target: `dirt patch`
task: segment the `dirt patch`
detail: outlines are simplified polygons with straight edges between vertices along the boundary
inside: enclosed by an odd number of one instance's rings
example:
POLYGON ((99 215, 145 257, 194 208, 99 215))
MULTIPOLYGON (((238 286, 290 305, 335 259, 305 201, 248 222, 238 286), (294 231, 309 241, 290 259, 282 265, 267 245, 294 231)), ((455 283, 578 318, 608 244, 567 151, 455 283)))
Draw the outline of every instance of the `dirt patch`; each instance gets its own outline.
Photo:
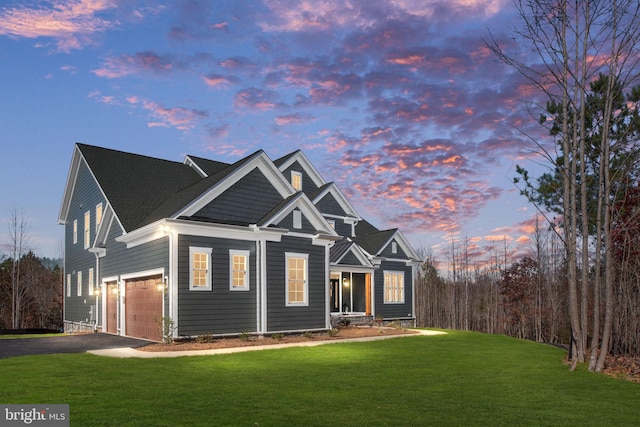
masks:
POLYGON ((182 340, 177 340, 169 344, 152 344, 138 348, 138 350, 152 352, 203 350, 270 345, 305 342, 307 341, 340 340, 357 338, 400 335, 415 334, 420 332, 401 328, 383 327, 345 327, 328 332, 312 332, 301 334, 274 334, 261 338, 256 336, 228 337, 198 336, 194 339, 182 340))

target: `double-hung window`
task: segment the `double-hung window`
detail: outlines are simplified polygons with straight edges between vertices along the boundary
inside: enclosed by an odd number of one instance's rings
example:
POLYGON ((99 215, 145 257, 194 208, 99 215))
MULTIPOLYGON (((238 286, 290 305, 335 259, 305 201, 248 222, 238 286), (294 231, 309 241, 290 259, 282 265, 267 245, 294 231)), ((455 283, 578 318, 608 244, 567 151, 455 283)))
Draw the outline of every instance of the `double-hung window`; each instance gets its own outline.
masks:
POLYGON ((301 173, 296 171, 292 171, 291 174, 291 183, 294 189, 298 191, 302 191, 302 175, 301 173))
POLYGON ((404 273, 395 271, 384 271, 384 303, 404 303, 404 273))
POLYGON ((308 306, 308 254, 285 253, 286 261, 286 306, 308 306))
POLYGON ((90 215, 91 217, 90 211, 87 211, 84 215, 84 248, 86 249, 90 247, 90 215))
POLYGON ((101 202, 100 204, 96 205, 96 217, 95 221, 96 227, 95 225, 96 231, 97 234, 99 228, 102 221, 103 211, 103 206, 101 202))
POLYGON ((249 291, 249 251, 230 250, 230 290, 235 291, 249 291))
POLYGON ((189 251, 190 253, 190 282, 189 289, 197 291, 202 290, 212 290, 211 282, 212 284, 211 263, 211 256, 212 248, 206 248, 190 247, 189 251))
POLYGON ((93 295, 94 293, 94 269, 92 268, 90 268, 88 272, 88 293, 89 295, 93 295))
POLYGON ((77 274, 77 296, 82 296, 82 271, 78 271, 77 274))

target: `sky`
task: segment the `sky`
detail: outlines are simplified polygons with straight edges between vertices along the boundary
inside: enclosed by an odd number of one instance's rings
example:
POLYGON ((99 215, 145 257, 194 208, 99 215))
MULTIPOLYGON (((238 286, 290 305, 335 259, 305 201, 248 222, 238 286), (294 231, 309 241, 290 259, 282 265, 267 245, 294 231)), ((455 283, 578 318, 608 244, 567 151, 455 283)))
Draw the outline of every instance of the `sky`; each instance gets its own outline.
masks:
MULTIPOLYGON (((521 76, 497 60, 484 42, 492 35, 515 53, 522 51, 511 36, 519 22, 511 0, 308 0, 216 1, 88 0, 3 1, 0 9, 0 217, 5 224, 12 211, 21 212, 28 222, 31 245, 38 256, 62 257, 63 227, 57 221, 74 145, 78 142, 177 161, 189 154, 232 163, 262 148, 273 160, 300 148, 327 181, 335 182, 361 216, 380 229, 400 228, 416 250, 426 251, 445 264, 452 245, 466 243, 471 262, 480 265, 506 249, 516 258, 528 252, 537 213, 513 184, 516 165, 540 168, 528 138, 542 133, 524 104, 537 96, 521 76)), ((0 231, 0 242, 6 241, 7 228, 0 231)))

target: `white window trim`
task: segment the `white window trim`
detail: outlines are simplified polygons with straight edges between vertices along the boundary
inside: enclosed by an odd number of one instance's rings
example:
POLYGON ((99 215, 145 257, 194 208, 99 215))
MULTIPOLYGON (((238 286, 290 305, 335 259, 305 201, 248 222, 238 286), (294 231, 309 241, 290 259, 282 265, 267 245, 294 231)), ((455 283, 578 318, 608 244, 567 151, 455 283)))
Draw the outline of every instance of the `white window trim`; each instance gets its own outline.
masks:
POLYGON ((72 288, 71 277, 72 277, 71 274, 67 274, 67 293, 66 291, 67 297, 70 297, 71 295, 71 286, 72 288))
POLYGON ((95 227, 96 235, 98 231, 104 214, 103 208, 103 205, 104 204, 100 203, 96 205, 96 222, 95 227))
POLYGON ((395 241, 394 240, 391 244, 391 250, 393 254, 397 254, 397 242, 395 241))
POLYGON ((73 244, 77 244, 78 234, 78 222, 76 218, 73 222, 73 244))
POLYGON ((91 215, 90 211, 86 211, 84 215, 84 248, 87 249, 90 247, 90 243, 91 223, 90 225, 91 219, 91 215))
POLYGON ((291 171, 291 183, 295 190, 298 191, 302 191, 302 173, 297 171, 291 171), (299 187, 301 188, 296 188, 294 185, 295 178, 298 178, 299 180, 300 185, 299 187))
POLYGON ((229 291, 250 291, 250 252, 245 250, 229 250, 229 291), (234 264, 233 262, 234 256, 241 256, 245 257, 245 281, 244 286, 233 286, 233 280, 234 264))
POLYGON ((309 254, 285 252, 285 307, 292 307, 309 306, 308 274, 308 262, 309 254), (304 273, 304 300, 301 302, 289 302, 289 282, 288 278, 289 266, 289 262, 290 258, 302 258, 305 260, 304 273))
POLYGON ((82 296, 82 271, 78 271, 77 274, 77 296, 82 296))
POLYGON ((302 213, 300 210, 296 209, 292 211, 293 219, 293 228, 296 229, 302 229, 302 213))
POLYGON ((383 271, 383 280, 384 278, 383 286, 383 292, 384 304, 404 304, 405 300, 405 275, 403 271, 393 271, 387 270, 389 271, 383 271), (387 296, 388 295, 387 288, 386 278, 387 274, 394 275, 399 275, 402 279, 402 285, 400 299, 394 300, 389 300, 387 296))
POLYGON ((212 259, 211 255, 212 251, 212 248, 194 247, 189 247, 189 291, 212 291, 212 259), (206 287, 193 286, 194 277, 193 276, 193 255, 196 253, 206 253, 208 256, 208 273, 206 277, 206 287))
POLYGON ((95 280, 94 275, 94 270, 95 269, 91 268, 88 271, 88 294, 93 297, 95 284, 94 283, 95 280))

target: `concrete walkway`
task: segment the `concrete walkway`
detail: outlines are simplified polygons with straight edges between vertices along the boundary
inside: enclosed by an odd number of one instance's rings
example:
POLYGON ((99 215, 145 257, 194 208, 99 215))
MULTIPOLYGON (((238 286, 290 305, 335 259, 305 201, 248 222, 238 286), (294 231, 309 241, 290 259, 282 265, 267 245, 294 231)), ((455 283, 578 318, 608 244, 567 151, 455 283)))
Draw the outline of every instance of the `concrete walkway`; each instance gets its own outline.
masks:
MULTIPOLYGON (((406 334, 404 335, 395 335, 379 336, 345 339, 314 341, 308 341, 296 343, 276 344, 257 346, 238 347, 217 349, 180 351, 152 352, 142 351, 135 348, 128 347, 93 350, 87 352, 92 354, 107 357, 124 358, 165 358, 189 356, 195 356, 238 353, 239 352, 255 351, 271 349, 278 349, 294 347, 313 347, 321 345, 340 343, 376 341, 377 340, 416 336, 419 334, 406 334)), ((417 330, 422 335, 426 336, 447 334, 446 332, 425 330, 417 330)))

